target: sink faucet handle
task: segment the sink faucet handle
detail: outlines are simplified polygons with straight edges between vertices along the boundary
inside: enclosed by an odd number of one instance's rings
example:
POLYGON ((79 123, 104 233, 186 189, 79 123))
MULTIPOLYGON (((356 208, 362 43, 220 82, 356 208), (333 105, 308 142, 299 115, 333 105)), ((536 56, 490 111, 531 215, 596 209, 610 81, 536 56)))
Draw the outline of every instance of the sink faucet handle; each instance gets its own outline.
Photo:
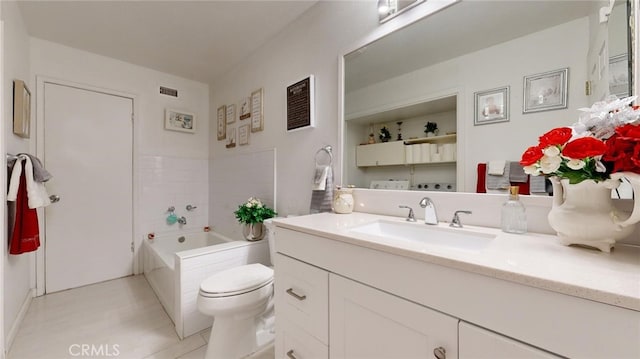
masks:
POLYGON ((416 220, 413 209, 411 207, 404 205, 399 205, 399 208, 402 208, 409 209, 409 211, 406 221, 412 222, 416 222, 416 220))
POLYGON ((468 214, 472 214, 472 211, 466 210, 457 210, 459 211, 455 211, 453 218, 450 224, 450 227, 462 228, 463 226, 460 219, 459 214, 461 213, 468 214))

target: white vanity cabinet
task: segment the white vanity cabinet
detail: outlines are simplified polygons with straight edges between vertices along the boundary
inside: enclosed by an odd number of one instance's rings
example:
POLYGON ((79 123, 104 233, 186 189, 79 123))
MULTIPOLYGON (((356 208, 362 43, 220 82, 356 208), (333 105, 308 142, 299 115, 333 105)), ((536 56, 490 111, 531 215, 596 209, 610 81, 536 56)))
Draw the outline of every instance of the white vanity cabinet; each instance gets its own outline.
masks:
POLYGON ((530 359, 558 359, 562 358, 552 354, 506 337, 464 322, 460 322, 459 327, 459 359, 484 359, 507 358, 530 359))
POLYGON ((457 351, 457 319, 389 294, 336 275, 330 274, 330 351, 330 358, 335 359, 364 358, 434 358, 434 351, 439 352, 440 358, 454 359, 458 358, 457 351))
MULTIPOLYGON (((393 358, 402 357, 475 359, 480 358, 554 358, 558 357, 635 359, 640 357, 640 312, 630 309, 481 274, 399 254, 378 246, 374 248, 350 243, 348 238, 323 233, 326 224, 307 229, 308 219, 298 218, 276 221, 276 260, 275 264, 276 310, 276 358, 393 358), (288 228, 280 223, 304 223, 305 227, 288 228)), ((344 217, 336 217, 334 226, 338 228, 353 224, 344 217)))

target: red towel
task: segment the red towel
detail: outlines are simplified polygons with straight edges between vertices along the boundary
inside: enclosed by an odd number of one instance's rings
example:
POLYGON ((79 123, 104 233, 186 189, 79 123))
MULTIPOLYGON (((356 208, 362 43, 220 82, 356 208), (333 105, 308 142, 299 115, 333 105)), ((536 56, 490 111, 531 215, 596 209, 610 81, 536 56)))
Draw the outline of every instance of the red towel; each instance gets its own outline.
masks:
POLYGON ((477 168, 477 180, 476 193, 486 193, 486 178, 487 164, 485 163, 478 163, 477 168))
POLYGON ((28 205, 28 199, 27 190, 24 167, 24 162, 15 164, 23 166, 23 170, 21 176, 16 201, 15 225, 14 226, 10 244, 10 254, 21 254, 27 252, 35 251, 40 246, 38 220, 36 209, 30 209, 28 205))

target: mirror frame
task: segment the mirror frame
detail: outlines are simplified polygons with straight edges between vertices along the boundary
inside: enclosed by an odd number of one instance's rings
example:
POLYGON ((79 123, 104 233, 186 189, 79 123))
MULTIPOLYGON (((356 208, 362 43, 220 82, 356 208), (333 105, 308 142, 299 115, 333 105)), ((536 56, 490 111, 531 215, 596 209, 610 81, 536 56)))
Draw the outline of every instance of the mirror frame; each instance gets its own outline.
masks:
POLYGON ((388 21, 384 22, 368 35, 341 51, 338 60, 338 129, 338 140, 340 145, 337 155, 340 160, 340 173, 336 183, 340 183, 345 186, 346 161, 344 156, 345 152, 345 134, 346 126, 344 110, 345 80, 344 82, 345 64, 345 56, 365 46, 414 23, 424 18, 434 14, 462 0, 439 0, 435 1, 426 1, 398 14, 388 21))

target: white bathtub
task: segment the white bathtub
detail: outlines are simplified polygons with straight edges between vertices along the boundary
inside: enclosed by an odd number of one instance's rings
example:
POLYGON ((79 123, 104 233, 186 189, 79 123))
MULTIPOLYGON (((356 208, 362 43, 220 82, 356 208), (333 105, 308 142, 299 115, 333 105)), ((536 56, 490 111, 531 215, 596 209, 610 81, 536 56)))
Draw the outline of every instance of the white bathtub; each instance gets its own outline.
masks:
POLYGON ((180 338, 187 337, 212 325, 212 318, 203 315, 198 312, 196 304, 200 283, 209 276, 223 270, 250 263, 258 263, 269 264, 269 253, 267 240, 252 242, 242 240, 233 240, 215 232, 201 232, 189 234, 175 234, 156 237, 153 241, 145 240, 143 246, 143 256, 144 274, 166 311, 174 322, 176 331, 180 338))

